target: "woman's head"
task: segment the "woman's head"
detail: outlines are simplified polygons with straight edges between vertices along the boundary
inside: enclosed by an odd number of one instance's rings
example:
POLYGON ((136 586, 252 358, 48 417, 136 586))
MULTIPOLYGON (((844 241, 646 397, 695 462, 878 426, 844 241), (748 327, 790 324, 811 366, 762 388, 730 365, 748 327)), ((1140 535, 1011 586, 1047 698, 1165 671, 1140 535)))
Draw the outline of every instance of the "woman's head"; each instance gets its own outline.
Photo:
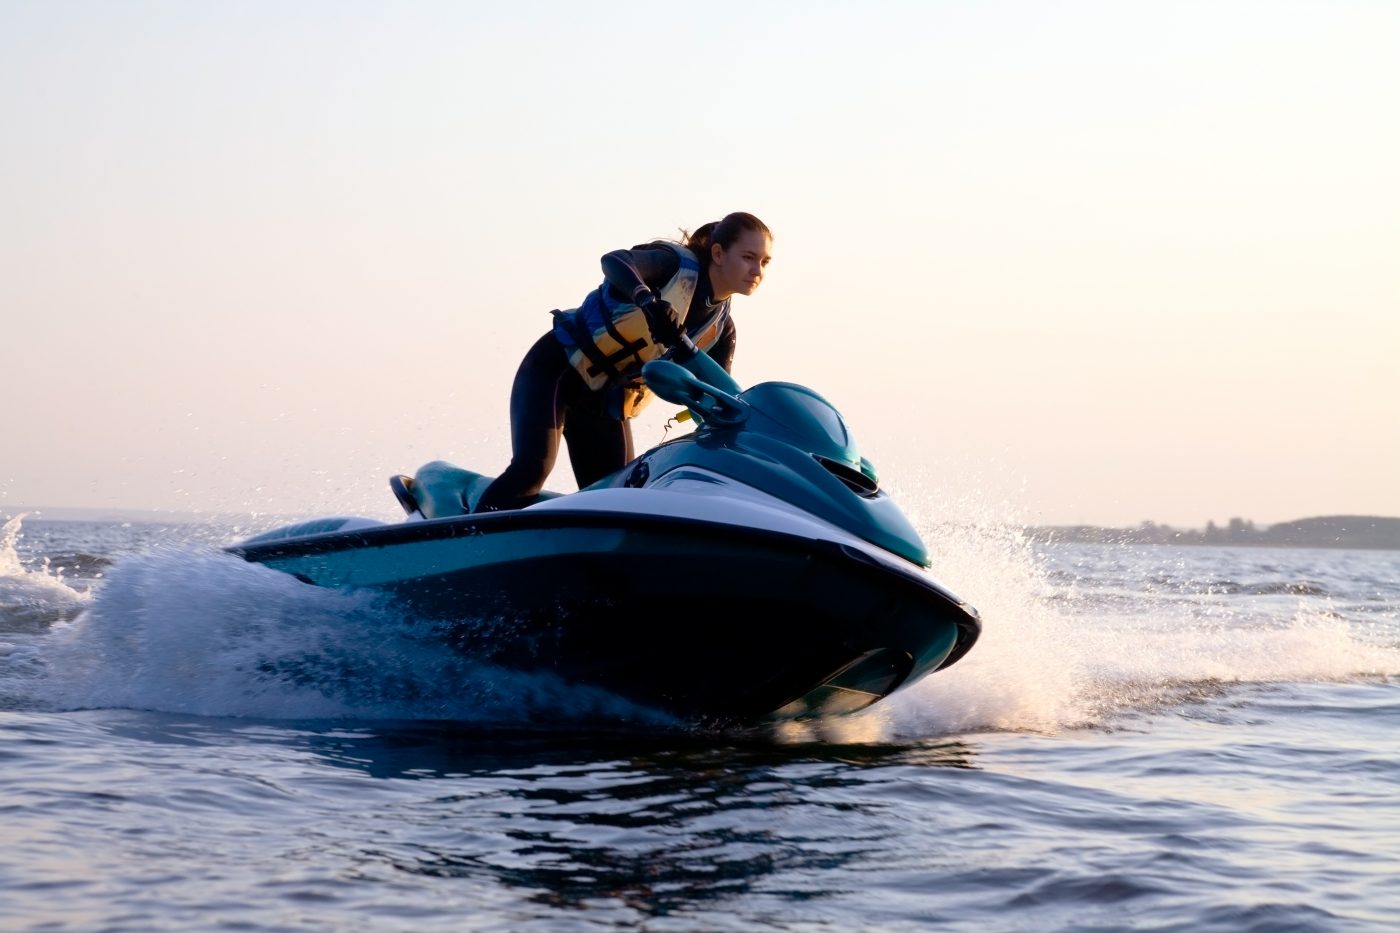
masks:
POLYGON ((744 211, 727 214, 721 221, 707 223, 685 237, 685 245, 696 254, 710 278, 716 300, 721 300, 735 294, 751 295, 757 288, 771 259, 772 234, 767 225, 755 216, 744 211))

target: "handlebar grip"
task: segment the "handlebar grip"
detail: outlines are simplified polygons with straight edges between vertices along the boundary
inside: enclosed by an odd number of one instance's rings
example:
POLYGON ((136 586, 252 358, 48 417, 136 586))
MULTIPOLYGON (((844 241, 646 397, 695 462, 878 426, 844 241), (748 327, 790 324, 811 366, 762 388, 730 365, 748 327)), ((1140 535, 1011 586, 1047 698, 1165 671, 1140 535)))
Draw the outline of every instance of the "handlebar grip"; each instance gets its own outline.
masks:
POLYGON ((670 358, 678 362, 685 362, 694 358, 699 351, 697 347, 686 332, 682 330, 679 334, 677 342, 670 352, 670 358))

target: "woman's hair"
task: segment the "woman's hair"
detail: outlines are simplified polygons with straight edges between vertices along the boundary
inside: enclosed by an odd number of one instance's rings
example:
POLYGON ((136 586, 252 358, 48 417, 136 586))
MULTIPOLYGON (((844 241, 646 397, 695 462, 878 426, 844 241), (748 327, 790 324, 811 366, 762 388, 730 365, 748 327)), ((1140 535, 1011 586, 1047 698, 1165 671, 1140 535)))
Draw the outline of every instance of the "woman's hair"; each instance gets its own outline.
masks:
POLYGON ((732 212, 719 221, 706 223, 692 232, 683 231, 683 245, 695 253, 703 266, 707 266, 711 259, 711 246, 717 243, 727 250, 735 243, 744 232, 749 231, 760 233, 771 239, 773 235, 767 225, 754 215, 744 212, 732 212))

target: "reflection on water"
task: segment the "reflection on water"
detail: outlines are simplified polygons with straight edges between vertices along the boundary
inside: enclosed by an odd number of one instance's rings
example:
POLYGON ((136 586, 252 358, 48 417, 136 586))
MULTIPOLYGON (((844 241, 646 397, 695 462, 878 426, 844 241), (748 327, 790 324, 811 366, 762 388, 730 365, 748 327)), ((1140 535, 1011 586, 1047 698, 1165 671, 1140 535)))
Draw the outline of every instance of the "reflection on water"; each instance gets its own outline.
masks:
POLYGON ((856 766, 875 766, 895 762, 944 767, 974 767, 975 752, 966 742, 952 740, 911 746, 882 744, 835 745, 829 744, 782 745, 761 734, 658 733, 650 736, 631 730, 573 730, 562 732, 468 728, 456 724, 411 722, 390 724, 379 722, 358 727, 337 723, 333 729, 304 731, 286 730, 283 722, 269 727, 268 738, 279 732, 335 765, 354 768, 378 778, 430 778, 507 774, 534 778, 550 769, 595 766, 603 762, 626 762, 639 769, 694 771, 701 782, 711 780, 714 767, 733 768, 745 764, 773 767, 802 762, 830 762, 856 766))
MULTIPOLYGON (((380 809, 370 847, 365 833, 355 836, 361 857, 411 875, 438 878, 485 878, 523 891, 527 900, 551 907, 599 907, 599 901, 648 915, 665 915, 684 906, 743 893, 775 874, 812 878, 853 861, 878 862, 902 826, 882 818, 868 797, 881 772, 909 768, 973 768, 976 753, 966 742, 946 742, 908 747, 715 743, 714 739, 598 734, 503 733, 410 723, 375 727, 296 730, 280 725, 241 730, 314 755, 320 762, 391 783, 399 792, 387 810, 380 809)), ((815 884, 772 895, 804 899, 830 894, 815 884)))

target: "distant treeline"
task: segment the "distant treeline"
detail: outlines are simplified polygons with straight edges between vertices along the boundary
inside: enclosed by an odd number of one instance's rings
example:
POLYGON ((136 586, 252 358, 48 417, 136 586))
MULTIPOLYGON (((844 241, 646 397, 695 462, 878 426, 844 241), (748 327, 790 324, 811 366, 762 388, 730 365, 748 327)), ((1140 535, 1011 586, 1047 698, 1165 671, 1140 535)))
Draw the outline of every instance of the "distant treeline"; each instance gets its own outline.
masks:
POLYGON ((1400 549, 1400 518, 1369 516, 1330 516, 1301 519, 1257 528, 1252 521, 1232 517, 1224 527, 1209 522, 1205 529, 1181 529, 1148 521, 1131 528, 1111 528, 1083 525, 1061 526, 1038 526, 1027 529, 1034 540, 1047 541, 1095 543, 1261 546, 1375 549, 1400 549))

